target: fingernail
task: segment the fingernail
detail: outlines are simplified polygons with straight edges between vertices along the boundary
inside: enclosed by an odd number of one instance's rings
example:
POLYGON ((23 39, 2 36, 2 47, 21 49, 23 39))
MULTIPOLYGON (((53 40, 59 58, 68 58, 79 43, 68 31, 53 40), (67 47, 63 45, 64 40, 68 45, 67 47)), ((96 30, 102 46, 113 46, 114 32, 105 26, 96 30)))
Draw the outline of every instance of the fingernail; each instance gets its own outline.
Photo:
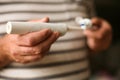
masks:
POLYGON ((43 21, 47 19, 46 17, 41 19, 42 21, 43 19, 43 21))
POLYGON ((60 33, 58 32, 54 32, 57 38, 58 37, 60 36, 60 33))
POLYGON ((47 17, 44 18, 40 20, 43 21, 48 22, 49 20, 49 18, 47 17))

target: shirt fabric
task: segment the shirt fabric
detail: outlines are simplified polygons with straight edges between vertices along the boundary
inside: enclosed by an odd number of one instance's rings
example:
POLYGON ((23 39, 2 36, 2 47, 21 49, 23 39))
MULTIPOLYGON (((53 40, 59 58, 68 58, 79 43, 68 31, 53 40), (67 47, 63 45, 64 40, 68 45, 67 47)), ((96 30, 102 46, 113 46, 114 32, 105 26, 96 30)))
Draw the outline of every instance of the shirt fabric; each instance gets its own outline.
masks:
MULTIPOLYGON (((90 75, 89 65, 87 57, 87 48, 85 36, 84 36, 82 31, 71 31, 66 34, 58 39, 52 46, 49 53, 41 60, 31 63, 28 64, 12 63, 6 67, 0 70, 0 80, 81 80, 88 79, 90 75)), ((50 18, 50 22, 55 23, 65 23, 69 25, 76 25, 75 21, 74 21, 76 17, 90 17, 94 15, 93 5, 92 0, 0 0, 0 33, 3 34, 5 33, 5 23, 8 21, 25 21, 37 19, 40 19, 47 16, 50 18)))

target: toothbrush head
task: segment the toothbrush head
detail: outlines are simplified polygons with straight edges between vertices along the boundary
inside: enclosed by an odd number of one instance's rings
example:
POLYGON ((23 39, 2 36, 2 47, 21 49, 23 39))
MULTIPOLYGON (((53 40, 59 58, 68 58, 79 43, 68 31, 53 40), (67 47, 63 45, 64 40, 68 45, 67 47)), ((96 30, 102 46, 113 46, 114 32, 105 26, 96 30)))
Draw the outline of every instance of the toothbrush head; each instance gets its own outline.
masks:
POLYGON ((92 23, 90 19, 86 18, 85 19, 81 18, 76 18, 76 21, 80 26, 83 30, 92 28, 92 23))
POLYGON ((90 29, 92 27, 92 23, 91 20, 86 18, 87 19, 80 20, 80 25, 82 29, 90 29))

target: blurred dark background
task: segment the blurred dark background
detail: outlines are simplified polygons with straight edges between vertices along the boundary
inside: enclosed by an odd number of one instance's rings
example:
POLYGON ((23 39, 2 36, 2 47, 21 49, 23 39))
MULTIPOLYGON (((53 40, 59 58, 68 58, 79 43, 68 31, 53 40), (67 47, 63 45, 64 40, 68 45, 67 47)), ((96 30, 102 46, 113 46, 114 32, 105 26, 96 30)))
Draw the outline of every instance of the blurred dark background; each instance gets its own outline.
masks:
POLYGON ((111 22, 111 23, 113 27, 113 32, 114 30, 113 34, 114 32, 114 38, 113 36, 114 42, 115 42, 120 40, 120 0, 95 0, 95 5, 97 13, 97 15, 106 19, 110 22, 111 22))
MULTIPOLYGON (((95 73, 99 72, 103 71, 101 72, 106 72, 111 75, 115 77, 119 77, 120 75, 120 0, 95 0, 95 4, 97 15, 98 16, 103 18, 107 20, 111 23, 113 31, 113 40, 111 45, 109 49, 103 52, 101 52, 101 54, 96 55, 93 57, 92 64, 93 62, 92 67, 92 71, 95 73)), ((118 80, 120 80, 119 78, 118 80)))

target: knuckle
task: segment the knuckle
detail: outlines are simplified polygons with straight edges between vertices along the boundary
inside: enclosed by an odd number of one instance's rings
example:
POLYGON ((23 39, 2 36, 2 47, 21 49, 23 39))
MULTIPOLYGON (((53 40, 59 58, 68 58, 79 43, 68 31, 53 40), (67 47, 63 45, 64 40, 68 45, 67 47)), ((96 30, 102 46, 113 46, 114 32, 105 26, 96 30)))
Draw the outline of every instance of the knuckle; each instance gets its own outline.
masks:
POLYGON ((14 52, 12 54, 13 56, 17 56, 19 54, 14 52))
POLYGON ((31 38, 27 40, 27 44, 30 46, 33 46, 34 44, 34 40, 31 38))
POLYGON ((43 51, 43 47, 41 46, 39 47, 34 48, 34 52, 37 54, 41 54, 43 51))
POLYGON ((26 43, 28 46, 33 46, 34 44, 34 39, 30 38, 27 38, 26 43))
POLYGON ((16 52, 12 50, 11 52, 10 50, 11 55, 13 56, 17 56, 20 55, 16 52))
POLYGON ((26 52, 30 52, 34 54, 40 54, 42 52, 42 48, 40 47, 41 48, 37 47, 33 47, 27 50, 29 51, 26 52))
POLYGON ((38 54, 42 51, 38 49, 40 48, 36 48, 32 47, 28 49, 27 48, 26 53, 37 54, 38 54))

